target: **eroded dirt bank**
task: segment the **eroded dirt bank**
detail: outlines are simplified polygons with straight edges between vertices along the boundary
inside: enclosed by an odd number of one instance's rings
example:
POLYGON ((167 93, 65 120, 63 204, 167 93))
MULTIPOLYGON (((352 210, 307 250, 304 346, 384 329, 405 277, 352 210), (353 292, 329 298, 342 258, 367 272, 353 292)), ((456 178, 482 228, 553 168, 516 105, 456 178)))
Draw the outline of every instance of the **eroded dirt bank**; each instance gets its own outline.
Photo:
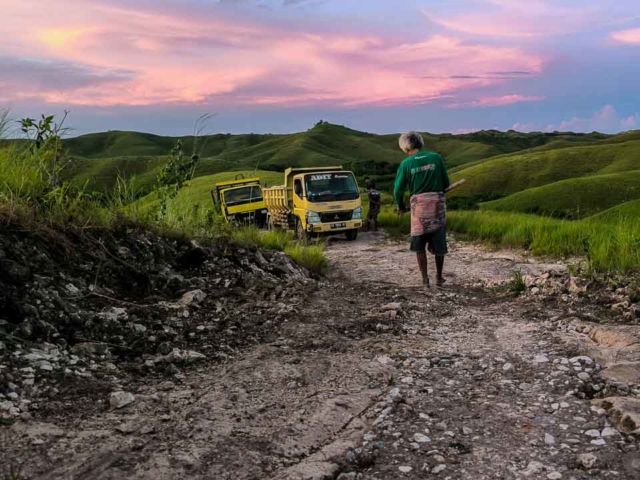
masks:
MULTIPOLYGON (((77 353, 74 366, 64 359, 41 358, 35 367, 24 366, 16 357, 3 371, 3 401, 17 405, 31 394, 22 381, 33 378, 35 385, 48 385, 45 395, 34 395, 11 426, 2 427, 2 462, 20 467, 22 478, 117 479, 379 479, 600 478, 639 479, 640 455, 633 417, 621 422, 607 404, 592 405, 593 398, 614 397, 637 403, 640 394, 638 384, 605 376, 597 354, 580 355, 601 318, 610 319, 610 307, 577 300, 583 285, 570 285, 554 294, 544 292, 563 280, 566 266, 522 259, 518 255, 457 244, 448 262, 448 289, 426 292, 419 288, 415 261, 402 245, 385 241, 381 235, 367 234, 355 243, 335 241, 327 251, 334 265, 332 277, 319 283, 277 258, 234 262, 241 252, 228 253, 229 269, 215 276, 215 264, 176 265, 185 284, 176 289, 168 313, 117 320, 122 324, 137 323, 151 329, 144 319, 155 318, 158 332, 188 310, 187 336, 151 342, 143 357, 120 355, 109 363, 97 353, 77 353), (509 280, 516 267, 531 279, 527 294, 517 298, 493 287, 509 280), (215 296, 215 277, 247 280, 215 296), (207 295, 200 299, 179 301, 195 287, 207 295), (251 342, 232 341, 245 330, 253 337, 251 342), (255 292, 243 301, 243 287, 255 292), (158 351, 165 342, 172 343, 165 353, 158 351), (17 387, 10 398, 7 383, 17 387), (84 377, 90 388, 80 389, 84 377), (49 362, 52 372, 39 366, 49 362)), ((123 307, 129 317, 131 305, 105 303, 88 309, 98 315, 123 307)), ((29 345, 23 344, 21 356, 29 355, 29 345)), ((59 347, 42 353, 52 357, 59 347)), ((168 325, 181 334, 183 326, 168 325)))

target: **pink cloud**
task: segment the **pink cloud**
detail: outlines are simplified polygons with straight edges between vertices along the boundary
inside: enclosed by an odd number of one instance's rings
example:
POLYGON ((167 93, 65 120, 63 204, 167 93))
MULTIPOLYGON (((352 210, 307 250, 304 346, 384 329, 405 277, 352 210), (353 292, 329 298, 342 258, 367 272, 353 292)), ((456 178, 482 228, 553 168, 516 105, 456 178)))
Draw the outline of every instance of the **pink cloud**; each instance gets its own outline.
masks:
POLYGON ((447 29, 479 36, 518 38, 533 38, 537 37, 562 35, 583 30, 591 26, 603 24, 615 18, 608 11, 598 7, 587 5, 582 5, 578 8, 563 7, 556 2, 539 0, 476 0, 466 7, 462 13, 448 14, 441 11, 430 9, 424 9, 423 13, 430 21, 447 29))
POLYGON ((543 131, 566 131, 589 132, 593 131, 608 132, 617 132, 621 130, 629 130, 634 128, 640 124, 640 115, 636 114, 628 117, 621 117, 617 110, 611 105, 607 105, 589 117, 574 117, 568 120, 564 120, 557 125, 551 124, 546 127, 543 131))
MULTIPOLYGON (((2 54, 11 57, 38 58, 88 72, 82 85, 46 82, 31 83, 5 79, 4 89, 12 99, 30 99, 54 104, 97 106, 179 104, 247 104, 291 106, 328 104, 346 107, 410 105, 455 97, 468 90, 506 83, 507 79, 486 72, 511 71, 535 74, 542 72, 544 59, 515 47, 466 42, 454 37, 440 35, 409 41, 381 34, 371 35, 325 31, 303 32, 293 25, 286 29, 280 25, 222 16, 218 9, 194 10, 115 6, 103 0, 50 0, 45 4, 35 0, 10 1, 0 0, 0 6, 13 21, 0 24, 0 34, 12 40, 2 45, 2 54), (102 81, 89 81, 98 76, 102 81)), ((517 95, 470 100, 465 106, 496 106, 540 99, 517 95)))
POLYGON ((640 45, 640 28, 635 28, 637 29, 632 29, 615 32, 610 35, 614 40, 618 42, 623 43, 634 45, 640 45))
POLYGON ((538 96, 528 96, 517 94, 511 94, 513 95, 508 95, 496 97, 485 97, 473 100, 462 102, 452 103, 447 106, 449 108, 465 108, 488 107, 506 106, 518 103, 529 102, 535 102, 544 100, 546 97, 538 96))
POLYGON ((536 131, 536 126, 532 123, 521 123, 519 122, 514 124, 511 128, 511 130, 513 130, 526 133, 536 131))

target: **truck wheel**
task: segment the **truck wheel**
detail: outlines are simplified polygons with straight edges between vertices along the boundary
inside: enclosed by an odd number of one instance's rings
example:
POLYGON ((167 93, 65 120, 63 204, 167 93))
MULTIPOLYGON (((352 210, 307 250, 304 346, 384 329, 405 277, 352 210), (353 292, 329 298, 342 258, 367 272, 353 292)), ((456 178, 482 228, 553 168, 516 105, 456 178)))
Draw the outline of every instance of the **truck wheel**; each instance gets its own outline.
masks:
POLYGON ((303 229, 302 222, 298 219, 296 222, 296 236, 300 242, 301 242, 306 245, 310 242, 311 238, 311 235, 303 229))
POLYGON ((346 232, 346 239, 349 241, 354 241, 357 239, 358 233, 358 229, 354 229, 346 232))

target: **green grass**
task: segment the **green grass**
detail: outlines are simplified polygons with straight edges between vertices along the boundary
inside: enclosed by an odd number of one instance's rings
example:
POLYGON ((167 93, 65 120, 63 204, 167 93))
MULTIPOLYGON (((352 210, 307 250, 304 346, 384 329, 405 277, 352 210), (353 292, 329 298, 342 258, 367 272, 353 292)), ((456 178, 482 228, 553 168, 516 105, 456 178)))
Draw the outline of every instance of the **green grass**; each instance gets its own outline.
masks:
MULTIPOLYGON (((447 217, 449 230, 457 233, 470 240, 483 242, 495 247, 524 248, 530 250, 533 254, 561 258, 576 256, 586 258, 591 269, 601 272, 627 272, 640 270, 640 224, 636 222, 627 222, 607 224, 589 219, 578 221, 561 220, 532 215, 490 211, 449 211, 447 217)), ((407 236, 410 231, 410 216, 399 217, 387 210, 380 215, 381 225, 395 236, 407 236)))
POLYGON ((46 178, 38 168, 32 153, 19 144, 0 150, 0 170, 3 174, 0 180, 0 220, 11 223, 18 222, 38 228, 42 224, 59 228, 112 228, 122 223, 137 224, 168 236, 185 236, 210 241, 225 242, 230 241, 250 247, 267 249, 286 252, 297 262, 311 271, 320 274, 325 272, 328 265, 324 252, 324 244, 307 246, 296 243, 293 234, 288 232, 261 232, 254 228, 228 226, 215 212, 210 192, 215 183, 234 179, 240 173, 246 177, 259 176, 263 182, 273 184, 282 183, 283 174, 274 172, 231 172, 198 178, 181 190, 176 198, 169 201, 165 215, 159 217, 158 202, 153 193, 137 200, 138 185, 135 178, 128 180, 118 179, 115 187, 104 195, 68 184, 55 187, 48 184, 46 178))
POLYGON ((591 176, 566 180, 535 188, 528 189, 498 200, 480 204, 480 209, 526 213, 530 213, 559 218, 578 219, 590 216, 620 204, 634 200, 640 199, 640 170, 631 172, 591 176))
POLYGON ((457 171, 452 176, 454 180, 464 178, 468 181, 464 186, 451 192, 448 197, 452 206, 472 206, 480 202, 494 200, 529 189, 569 179, 601 174, 618 173, 640 169, 640 139, 621 143, 591 146, 580 146, 533 153, 517 154, 495 158, 457 171))
POLYGON ((626 223, 631 224, 640 222, 640 200, 633 201, 627 202, 612 208, 588 218, 588 220, 600 223, 626 223))

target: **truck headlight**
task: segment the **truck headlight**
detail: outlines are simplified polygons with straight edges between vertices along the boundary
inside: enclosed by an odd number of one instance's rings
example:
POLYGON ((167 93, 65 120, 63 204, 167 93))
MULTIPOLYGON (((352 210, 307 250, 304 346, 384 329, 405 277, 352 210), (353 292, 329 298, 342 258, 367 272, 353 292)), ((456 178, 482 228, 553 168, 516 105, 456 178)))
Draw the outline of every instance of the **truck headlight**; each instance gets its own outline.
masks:
POLYGON ((361 207, 357 207, 359 208, 354 209, 352 219, 355 220, 362 220, 363 210, 363 208, 361 207))
POLYGON ((312 224, 321 223, 321 219, 319 214, 317 212, 313 212, 309 211, 308 214, 307 219, 308 223, 312 224))

